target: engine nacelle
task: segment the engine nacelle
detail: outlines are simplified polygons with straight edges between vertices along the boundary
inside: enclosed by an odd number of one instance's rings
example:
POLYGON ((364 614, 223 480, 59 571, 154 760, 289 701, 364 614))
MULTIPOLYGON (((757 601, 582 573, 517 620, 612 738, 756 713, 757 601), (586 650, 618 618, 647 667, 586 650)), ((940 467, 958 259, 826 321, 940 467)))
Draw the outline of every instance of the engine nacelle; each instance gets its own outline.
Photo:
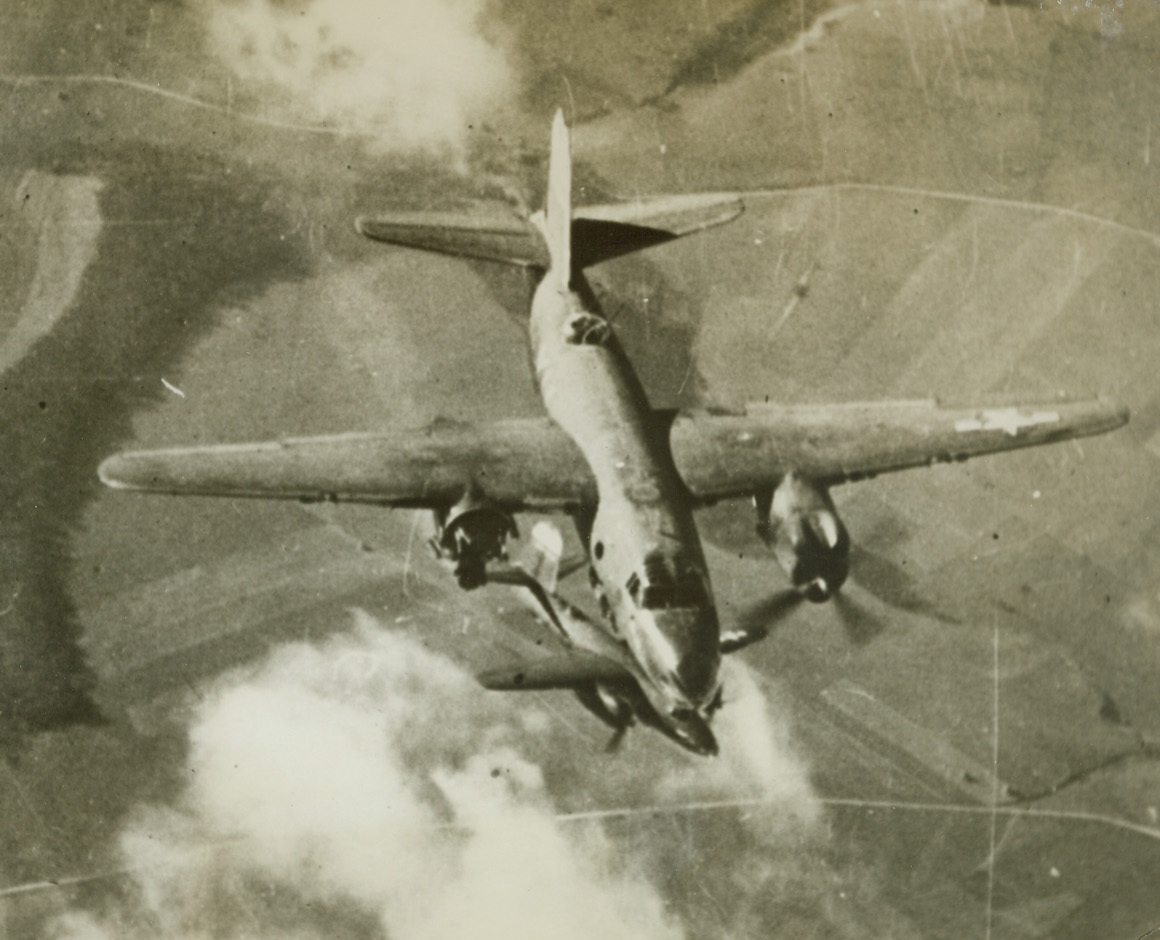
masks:
POLYGON ((815 602, 825 601, 842 586, 848 576, 850 540, 848 532, 838 516, 828 492, 825 488, 790 471, 771 494, 756 497, 755 504, 758 512, 757 533, 769 546, 796 588, 803 591, 808 599, 815 602))
POLYGON ((487 582, 487 564, 493 561, 507 561, 506 540, 519 534, 512 516, 484 498, 469 492, 456 504, 448 510, 438 510, 434 513, 436 533, 431 543, 438 557, 454 563, 454 574, 460 587, 466 590, 478 588, 487 582))

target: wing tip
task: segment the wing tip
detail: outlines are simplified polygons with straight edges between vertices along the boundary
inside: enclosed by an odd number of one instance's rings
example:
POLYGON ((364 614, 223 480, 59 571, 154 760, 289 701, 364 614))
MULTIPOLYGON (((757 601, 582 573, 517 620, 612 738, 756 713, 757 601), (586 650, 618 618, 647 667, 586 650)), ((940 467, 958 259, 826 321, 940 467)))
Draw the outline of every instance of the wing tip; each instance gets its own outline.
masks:
POLYGON ((1126 404, 1113 399, 1101 396, 1099 400, 1107 410, 1112 429, 1122 427, 1129 423, 1131 416, 1131 408, 1126 404))
POLYGON ((115 454, 102 461, 97 467, 97 476, 101 483, 107 487, 118 490, 131 490, 139 488, 125 478, 126 461, 123 454, 115 454))
POLYGON ((1111 432, 1128 424, 1131 417, 1130 407, 1116 399, 1100 394, 1083 399, 1064 401, 1064 405, 1071 405, 1074 409, 1070 422, 1077 432, 1072 436, 1086 436, 1111 432))
POLYGON ((526 677, 524 671, 507 668, 487 670, 477 673, 474 678, 483 688, 493 691, 511 691, 518 690, 524 685, 526 677))

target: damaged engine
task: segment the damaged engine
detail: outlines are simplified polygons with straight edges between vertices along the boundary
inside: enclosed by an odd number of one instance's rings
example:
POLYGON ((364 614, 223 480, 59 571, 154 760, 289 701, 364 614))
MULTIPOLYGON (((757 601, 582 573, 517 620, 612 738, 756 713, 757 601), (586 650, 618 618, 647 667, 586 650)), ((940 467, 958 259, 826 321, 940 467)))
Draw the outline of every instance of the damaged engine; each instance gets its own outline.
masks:
POLYGON ((506 543, 508 538, 519 536, 513 517, 485 498, 469 492, 458 503, 446 510, 435 510, 434 515, 436 532, 430 543, 437 557, 454 564, 454 574, 460 587, 465 590, 472 590, 487 583, 487 566, 491 561, 507 561, 506 543))
POLYGON ((848 574, 850 543, 848 532, 838 516, 827 489, 790 471, 773 491, 757 495, 754 500, 757 516, 757 533, 770 547, 795 588, 802 591, 809 600, 820 603, 828 599, 844 584, 848 574))

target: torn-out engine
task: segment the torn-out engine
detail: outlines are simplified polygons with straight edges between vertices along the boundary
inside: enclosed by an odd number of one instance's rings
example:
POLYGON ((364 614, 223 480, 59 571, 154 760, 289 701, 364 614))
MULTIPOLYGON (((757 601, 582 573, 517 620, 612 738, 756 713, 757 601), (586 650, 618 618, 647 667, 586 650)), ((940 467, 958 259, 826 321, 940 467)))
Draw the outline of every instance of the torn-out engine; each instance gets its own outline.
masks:
POLYGON ((435 534, 430 543, 438 558, 454 563, 454 574, 460 587, 466 591, 477 588, 487 583, 487 566, 491 561, 507 561, 506 540, 518 536, 517 526, 511 515, 484 497, 470 490, 454 506, 434 511, 435 534))

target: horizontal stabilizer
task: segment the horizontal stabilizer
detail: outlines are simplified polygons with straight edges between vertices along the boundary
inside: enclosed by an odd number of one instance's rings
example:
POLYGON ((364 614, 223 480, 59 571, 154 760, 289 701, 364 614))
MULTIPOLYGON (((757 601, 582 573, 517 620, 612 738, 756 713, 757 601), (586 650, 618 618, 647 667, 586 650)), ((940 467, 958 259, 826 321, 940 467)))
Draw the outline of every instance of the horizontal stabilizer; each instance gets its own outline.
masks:
POLYGON ((548 260, 547 248, 539 231, 530 223, 505 213, 479 214, 416 212, 400 212, 357 218, 355 226, 359 233, 374 240, 445 254, 526 266, 546 267, 548 260))
MULTIPOLYGON (((744 210, 738 195, 714 193, 656 197, 622 204, 589 206, 576 209, 571 224, 571 263, 576 270, 731 221, 744 210)), ((373 240, 445 254, 546 269, 550 259, 544 236, 536 226, 503 210, 486 213, 397 212, 357 218, 356 231, 373 240)))
POLYGON ((696 193, 658 196, 616 204, 581 206, 574 209, 572 219, 615 223, 650 228, 667 232, 673 238, 691 234, 732 221, 743 212, 744 206, 740 195, 736 193, 696 193))
POLYGON ((578 649, 550 657, 486 671, 476 677, 485 688, 502 691, 525 691, 582 687, 594 683, 612 684, 632 681, 632 677, 624 667, 609 659, 578 649))
POLYGON ((732 221, 743 212, 743 204, 736 194, 711 193, 659 197, 620 204, 582 207, 574 210, 572 225, 572 263, 576 270, 626 254, 661 244, 732 221))

